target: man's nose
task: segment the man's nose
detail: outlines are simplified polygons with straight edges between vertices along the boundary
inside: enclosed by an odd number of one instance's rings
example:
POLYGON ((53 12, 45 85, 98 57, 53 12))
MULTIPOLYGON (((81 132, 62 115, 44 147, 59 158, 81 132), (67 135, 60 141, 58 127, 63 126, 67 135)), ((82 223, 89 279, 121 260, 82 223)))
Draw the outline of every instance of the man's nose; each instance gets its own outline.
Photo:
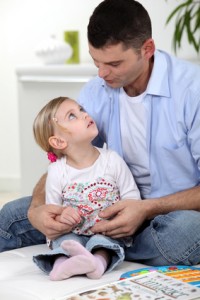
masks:
POLYGON ((109 69, 105 66, 100 66, 98 70, 98 74, 100 78, 105 78, 109 73, 109 69))

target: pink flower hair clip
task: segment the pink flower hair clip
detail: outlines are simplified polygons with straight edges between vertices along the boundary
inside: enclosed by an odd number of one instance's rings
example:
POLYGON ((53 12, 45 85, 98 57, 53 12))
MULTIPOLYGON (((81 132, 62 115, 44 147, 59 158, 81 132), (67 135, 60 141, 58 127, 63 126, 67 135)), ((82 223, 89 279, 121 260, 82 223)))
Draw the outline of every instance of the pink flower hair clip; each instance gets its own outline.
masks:
POLYGON ((57 155, 56 154, 52 152, 48 152, 47 154, 48 160, 49 160, 53 163, 54 161, 55 163, 57 159, 57 155))

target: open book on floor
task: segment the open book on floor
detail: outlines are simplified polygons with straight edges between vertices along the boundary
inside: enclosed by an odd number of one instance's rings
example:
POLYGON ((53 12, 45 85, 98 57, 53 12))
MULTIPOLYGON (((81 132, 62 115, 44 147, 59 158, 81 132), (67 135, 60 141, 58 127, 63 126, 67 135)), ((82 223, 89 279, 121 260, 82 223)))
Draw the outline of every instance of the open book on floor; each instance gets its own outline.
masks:
POLYGON ((173 299, 183 300, 200 299, 200 289, 198 285, 192 284, 182 281, 183 277, 186 278, 184 274, 180 280, 180 270, 182 273, 187 273, 186 270, 195 276, 198 271, 200 275, 200 269, 190 267, 172 266, 163 266, 165 267, 151 268, 145 268, 128 272, 123 274, 122 275, 119 281, 108 284, 101 286, 89 291, 87 291, 62 298, 61 300, 175 300, 173 299), (175 272, 179 272, 179 277, 177 280, 171 273, 175 274, 175 272))
POLYGON ((200 287, 200 268, 198 268, 190 266, 184 266, 178 265, 176 266, 169 266, 151 267, 143 268, 127 272, 122 274, 120 278, 121 279, 123 279, 147 273, 156 271, 163 274, 190 284, 195 286, 200 287))

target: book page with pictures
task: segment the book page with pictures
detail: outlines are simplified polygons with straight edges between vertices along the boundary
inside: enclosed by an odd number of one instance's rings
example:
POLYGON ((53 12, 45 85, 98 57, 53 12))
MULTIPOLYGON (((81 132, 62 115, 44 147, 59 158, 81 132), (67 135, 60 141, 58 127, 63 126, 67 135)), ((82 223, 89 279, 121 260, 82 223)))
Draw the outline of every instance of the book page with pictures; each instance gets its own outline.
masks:
POLYGON ((197 287, 200 287, 200 268, 191 266, 179 265, 165 265, 167 266, 147 267, 139 269, 135 269, 124 273, 120 276, 120 280, 123 279, 135 276, 140 275, 151 272, 156 271, 163 274, 182 281, 188 283, 197 287))
POLYGON ((155 272, 148 273, 143 275, 139 275, 112 283, 104 285, 95 289, 77 294, 71 295, 59 300, 134 300, 174 300, 172 299, 185 300, 200 299, 200 288, 193 286, 165 275, 159 273, 155 271, 155 272))

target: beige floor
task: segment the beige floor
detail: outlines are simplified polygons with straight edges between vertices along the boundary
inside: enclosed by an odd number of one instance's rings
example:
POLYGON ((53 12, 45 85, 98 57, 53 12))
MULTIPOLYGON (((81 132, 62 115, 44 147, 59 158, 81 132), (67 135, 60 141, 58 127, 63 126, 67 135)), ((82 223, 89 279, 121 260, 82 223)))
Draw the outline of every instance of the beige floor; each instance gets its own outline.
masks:
POLYGON ((17 192, 0 192, 0 206, 1 206, 5 203, 9 201, 15 200, 16 199, 20 197, 20 194, 17 192))

